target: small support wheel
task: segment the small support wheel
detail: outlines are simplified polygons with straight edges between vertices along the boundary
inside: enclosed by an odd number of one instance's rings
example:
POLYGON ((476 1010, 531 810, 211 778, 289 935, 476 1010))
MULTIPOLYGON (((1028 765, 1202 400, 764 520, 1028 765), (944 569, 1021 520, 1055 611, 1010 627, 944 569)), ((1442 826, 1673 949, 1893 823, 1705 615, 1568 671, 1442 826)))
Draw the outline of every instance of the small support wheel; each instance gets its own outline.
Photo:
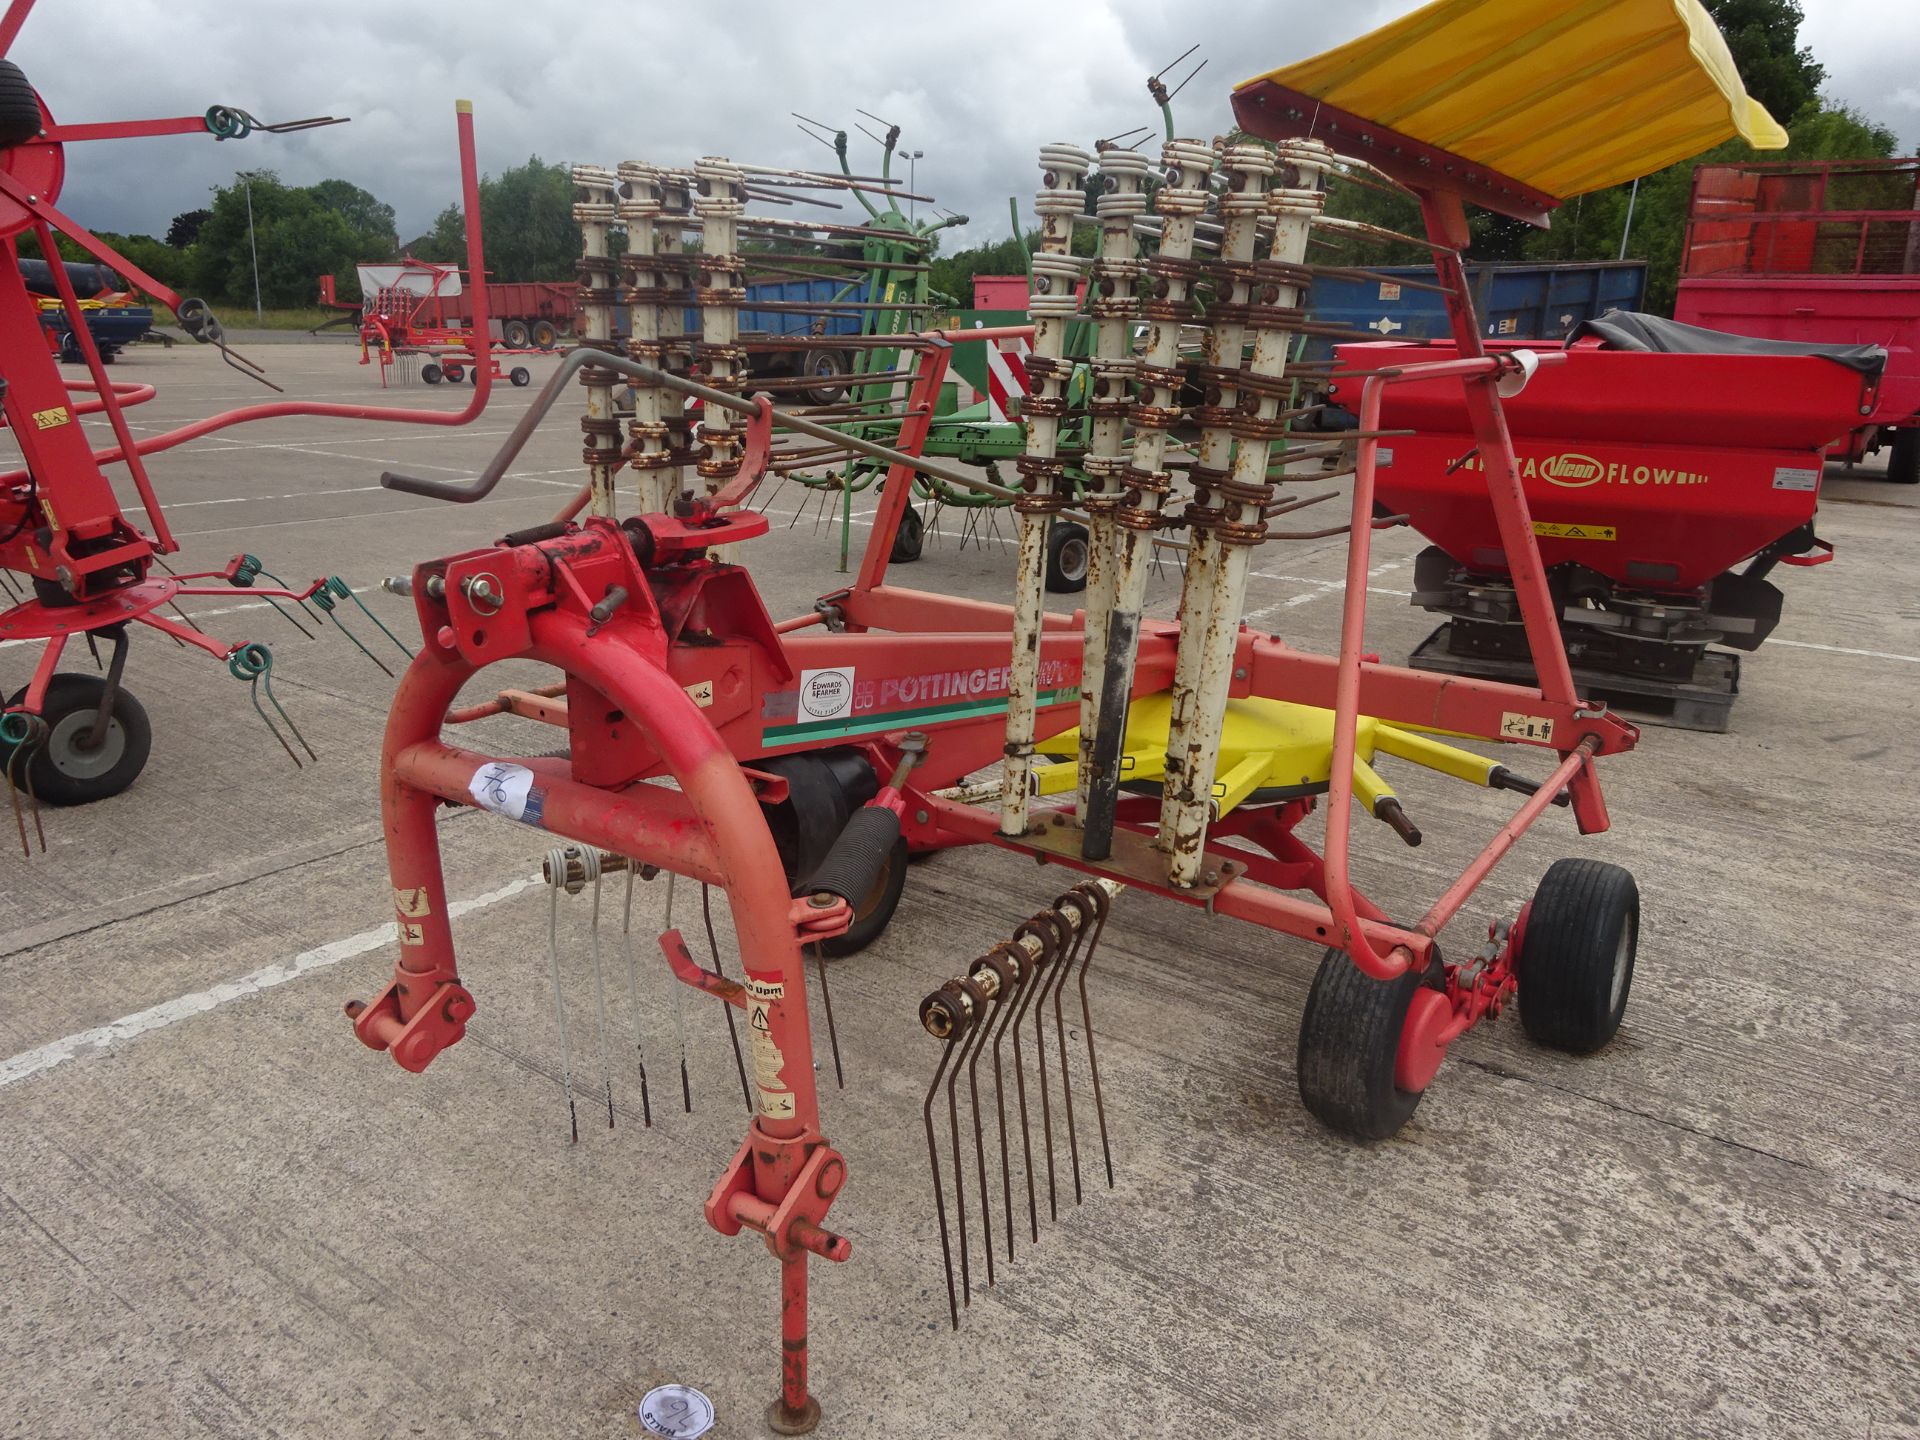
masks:
POLYGON ((442 367, 438 364, 429 362, 420 369, 420 377, 427 384, 439 384, 443 377, 442 367))
POLYGON ((549 351, 555 348, 558 340, 558 330, 550 320, 540 319, 531 326, 530 337, 535 347, 543 351, 549 351))
POLYGON ((910 503, 903 512, 890 554, 890 561, 894 563, 910 563, 919 559, 923 552, 925 526, 923 517, 910 503))
POLYGON ((509 319, 502 324, 502 342, 508 349, 521 350, 528 348, 530 339, 530 332, 527 323, 520 319, 509 319))
POLYGON ((1086 587, 1090 561, 1089 532, 1085 526, 1056 518, 1049 531, 1045 587, 1050 593, 1062 594, 1079 593, 1086 587))
POLYGON ((465 367, 459 364, 446 364, 441 371, 447 383, 457 384, 463 381, 466 373, 465 367))
POLYGON ((1514 959, 1520 1017, 1527 1034, 1539 1044, 1574 1054, 1589 1054, 1605 1046, 1617 1032, 1629 997, 1637 947, 1640 912, 1637 884, 1623 867, 1591 859, 1561 859, 1548 870, 1523 916, 1514 959))
MULTIPOLYGON (((151 726, 143 707, 123 686, 115 690, 105 735, 97 745, 87 745, 107 683, 99 676, 65 673, 55 675, 47 688, 42 717, 47 727, 46 739, 16 765, 16 747, 0 742, 0 768, 9 768, 17 784, 25 778, 40 801, 57 806, 79 805, 111 797, 127 789, 139 775, 151 752, 151 726)), ((24 688, 12 697, 8 705, 20 705, 27 695, 24 688)))
POLYGON ((509 373, 509 380, 514 387, 526 387, 530 382, 530 372, 524 367, 513 367, 509 373))
POLYGON ((1392 981, 1378 981, 1359 969, 1344 950, 1329 948, 1323 957, 1302 1014, 1296 1065, 1299 1093, 1308 1111, 1329 1128, 1359 1140, 1387 1139, 1408 1122, 1421 1100, 1425 1088, 1408 1091, 1398 1085, 1402 1036, 1408 1024, 1412 1006, 1423 990, 1444 990, 1444 969, 1436 954, 1423 973, 1406 972, 1392 981))
POLYGON ((479 368, 476 364, 468 370, 467 376, 468 384, 477 385, 480 372, 479 368))

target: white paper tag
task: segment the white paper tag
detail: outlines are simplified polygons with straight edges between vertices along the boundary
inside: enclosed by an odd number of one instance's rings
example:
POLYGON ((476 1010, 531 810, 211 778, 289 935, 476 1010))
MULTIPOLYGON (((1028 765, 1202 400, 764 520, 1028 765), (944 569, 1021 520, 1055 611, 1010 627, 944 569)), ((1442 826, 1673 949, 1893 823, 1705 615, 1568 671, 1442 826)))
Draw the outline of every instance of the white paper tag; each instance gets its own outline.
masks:
POLYGON ((535 773, 523 766, 496 761, 480 767, 469 782, 469 792, 480 807, 525 823, 539 824, 544 793, 534 789, 535 773))
POLYGON ((694 1387, 675 1383, 656 1387, 644 1396, 638 1411, 640 1422, 648 1432, 674 1440, 694 1440, 710 1431, 715 1421, 715 1409, 710 1399, 694 1387))

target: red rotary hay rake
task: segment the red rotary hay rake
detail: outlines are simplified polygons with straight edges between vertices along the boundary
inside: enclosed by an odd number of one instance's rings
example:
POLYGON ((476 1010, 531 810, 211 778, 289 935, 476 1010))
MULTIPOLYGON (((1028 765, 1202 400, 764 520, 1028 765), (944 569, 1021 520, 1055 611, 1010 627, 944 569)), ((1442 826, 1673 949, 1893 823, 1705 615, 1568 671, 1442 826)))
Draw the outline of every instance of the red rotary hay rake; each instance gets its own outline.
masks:
MULTIPOLYGON (((486 495, 570 383, 585 385, 586 520, 561 519, 416 568, 409 580, 424 643, 396 696, 384 744, 382 798, 399 941, 391 984, 348 1009, 358 1038, 416 1072, 461 1038, 476 1005, 456 965, 435 819, 443 804, 485 808, 561 839, 547 866, 556 897, 614 872, 679 875, 724 891, 739 942, 738 977, 699 965, 673 928, 659 942, 675 978, 741 1011, 751 1053, 748 1132, 704 1204, 715 1230, 758 1235, 782 1269, 781 1385, 768 1419, 783 1434, 809 1431, 807 1260, 851 1253, 827 1222, 849 1167, 822 1131, 803 963, 807 946, 855 947, 886 923, 911 850, 989 843, 1086 876, 925 999, 920 1022, 944 1047, 924 1106, 954 1310, 972 1282, 967 1201, 976 1195, 991 1284, 995 1199, 1012 1246, 1017 1153, 1037 1235, 1039 1168, 1057 1207, 1059 1125, 1077 1189, 1097 1130, 1108 1152, 1085 976, 1119 891, 1129 888, 1329 947, 1303 1016, 1298 1077, 1307 1106, 1337 1129, 1377 1138, 1405 1123, 1453 1040, 1516 996, 1529 1033, 1570 1051, 1605 1045, 1625 1009, 1638 935, 1638 895, 1626 871, 1586 859, 1555 864, 1532 902, 1465 961, 1442 957, 1435 939, 1519 838, 1559 801, 1588 835, 1608 827, 1597 762, 1634 746, 1637 730, 1579 696, 1569 673, 1501 405, 1533 372, 1565 358, 1485 352, 1460 261, 1468 201, 1539 222, 1559 199, 1518 176, 1356 116, 1291 71, 1241 86, 1234 107, 1253 140, 1167 142, 1152 198, 1143 156, 1104 148, 1093 215, 1082 184, 1096 157, 1067 143, 1043 148, 1015 597, 1008 607, 889 585, 887 561, 916 471, 973 487, 973 476, 749 400, 738 334, 747 171, 714 157, 683 171, 636 163, 579 170, 583 218, 630 228, 627 256, 591 267, 600 289, 622 277, 637 320, 628 345, 594 340, 564 360, 487 470, 471 484, 382 476, 389 487, 459 501, 486 495), (1331 176, 1408 190, 1419 202, 1454 325, 1456 359, 1373 371, 1362 389, 1340 654, 1313 656, 1240 624, 1251 556, 1286 510, 1291 423, 1307 244, 1331 176), (1462 392, 1540 683, 1526 686, 1436 676, 1369 660, 1363 640, 1381 403, 1390 386, 1444 381, 1462 392), (881 504, 857 580, 778 624, 725 548, 769 529, 747 502, 776 460, 774 423, 887 462, 881 504), (1420 834, 1367 761, 1381 752, 1526 797, 1417 919, 1398 924, 1353 887, 1348 860, 1355 800, 1411 844, 1420 834), (1046 534, 1071 497, 1054 442, 1068 411, 1063 339, 1083 267, 1096 335, 1088 410, 1092 571, 1081 615, 1044 613, 1046 534), (561 728, 566 748, 544 756, 483 754, 446 731, 501 712, 561 728), (1184 534, 1183 624, 1141 616, 1154 545, 1184 534), (553 666, 562 681, 456 710, 455 697, 480 670, 513 659, 553 666), (1435 736, 1506 742, 1548 759, 1536 783, 1435 736), (1088 1053, 1069 1062, 1064 1006, 1075 990, 1088 1053), (657 196, 665 183, 692 188, 692 219, 663 214, 657 196), (1098 225, 1101 251, 1089 264, 1070 254, 1073 224, 1098 225), (698 335, 646 322, 690 302, 701 309, 698 335), (624 445, 608 397, 625 381, 637 396, 624 445), (698 252, 655 243, 661 226, 700 229, 698 252), (1317 854, 1295 831, 1324 802, 1325 844, 1317 854), (1138 221, 1151 205, 1162 221, 1154 254, 1140 254, 1138 221), (989 1181, 986 1110, 996 1112, 1002 1184, 989 1181), (959 1110, 963 1075, 974 1134, 970 1182, 959 1110), (959 1220, 960 1286, 954 1286, 947 1193, 959 1220), (623 519, 616 509, 622 469, 639 491, 623 519), (705 402, 697 436, 686 429, 684 396, 705 402)), ((1487 64, 1458 66, 1478 81, 1533 30, 1532 12, 1478 32, 1487 64)), ((1374 81, 1421 59, 1404 23, 1370 39, 1374 81)), ((1498 118, 1526 130, 1558 91, 1518 75, 1498 118)), ((1634 2, 1622 7, 1685 54, 1672 6, 1634 2)), ((915 343, 935 375, 951 338, 933 331, 915 343)), ((1442 0, 1423 26, 1478 0, 1442 0)))

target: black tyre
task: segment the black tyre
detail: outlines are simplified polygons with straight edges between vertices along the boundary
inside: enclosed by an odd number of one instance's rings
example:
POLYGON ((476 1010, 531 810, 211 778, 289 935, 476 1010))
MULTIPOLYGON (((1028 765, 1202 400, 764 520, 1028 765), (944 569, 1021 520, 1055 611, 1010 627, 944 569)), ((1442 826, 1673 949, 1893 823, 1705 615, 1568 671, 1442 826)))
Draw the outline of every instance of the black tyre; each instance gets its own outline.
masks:
POLYGON ((502 324, 502 342, 509 349, 522 350, 528 348, 530 340, 530 332, 527 323, 520 319, 509 319, 502 324))
POLYGON ((534 346, 543 351, 551 351, 557 344, 559 333, 552 321, 542 319, 533 323, 529 334, 534 346))
POLYGON ((924 518, 910 503, 903 512, 890 554, 890 560, 895 563, 910 563, 919 559, 922 555, 924 542, 924 518))
POLYGON ((822 350, 810 352, 802 362, 802 372, 816 383, 804 392, 807 402, 818 405, 833 405, 843 400, 849 395, 844 380, 849 368, 843 355, 838 352, 822 350))
POLYGON ((433 363, 428 363, 421 368, 420 375, 422 380, 428 384, 439 384, 443 377, 443 371, 440 365, 433 363))
POLYGON ((524 367, 513 367, 509 373, 510 383, 515 387, 526 387, 530 382, 530 372, 524 367))
POLYGON ((1087 582, 1090 553, 1087 528, 1075 522, 1056 519, 1049 531, 1046 588, 1050 593, 1069 594, 1083 591, 1087 582))
POLYGON ((458 364, 447 364, 441 369, 446 382, 455 384, 460 383, 465 377, 465 367, 458 364))
POLYGON ((1901 484, 1920 484, 1920 426, 1909 426, 1894 430, 1892 440, 1887 475, 1888 481, 1901 484))
POLYGON ((1394 1081, 1400 1041, 1412 999, 1423 984, 1441 989, 1442 966, 1432 962, 1423 976, 1409 972, 1391 981, 1377 981, 1360 970, 1343 950, 1327 949, 1310 991, 1301 1020, 1296 1066, 1299 1093, 1308 1111, 1329 1128, 1360 1140, 1382 1140, 1394 1134, 1410 1119, 1425 1092, 1400 1090, 1394 1081))
POLYGON ((480 373, 479 367, 477 365, 468 369, 467 380, 470 384, 477 385, 478 380, 480 373))
POLYGON ((85 357, 75 336, 71 331, 62 333, 60 344, 60 359, 63 364, 83 364, 85 357))
POLYGON ((880 936, 892 919, 902 896, 909 866, 908 846, 904 837, 896 842, 885 865, 868 894, 854 906, 854 919, 846 934, 819 943, 822 951, 827 957, 838 958, 854 954, 865 948, 880 936))
POLYGON ((1629 997, 1639 930, 1639 896, 1633 876, 1620 866, 1588 859, 1562 859, 1553 865, 1542 880, 1528 910, 1515 965, 1521 1022, 1528 1035, 1538 1043, 1574 1054, 1592 1053, 1607 1044, 1618 1030, 1629 997))
MULTIPOLYGON (((94 725, 105 682, 98 676, 64 673, 55 675, 48 688, 42 715, 48 729, 47 739, 16 764, 16 747, 0 742, 0 767, 8 767, 16 782, 27 779, 39 801, 56 806, 78 805, 110 797, 127 789, 143 769, 151 750, 151 726, 143 707, 124 687, 117 689, 102 743, 89 750, 84 743, 94 725)), ((27 695, 24 688, 12 697, 8 705, 19 705, 27 695)))
POLYGON ((40 131, 40 113, 33 88, 18 65, 0 58, 0 148, 8 148, 33 139, 40 131))

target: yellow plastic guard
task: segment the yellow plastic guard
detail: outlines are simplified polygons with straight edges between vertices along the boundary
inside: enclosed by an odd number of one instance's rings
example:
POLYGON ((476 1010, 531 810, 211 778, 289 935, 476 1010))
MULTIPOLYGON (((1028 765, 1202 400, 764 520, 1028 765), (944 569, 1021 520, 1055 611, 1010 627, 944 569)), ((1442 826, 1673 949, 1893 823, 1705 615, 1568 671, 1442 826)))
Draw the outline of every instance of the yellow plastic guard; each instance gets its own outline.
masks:
POLYGON ((1236 90, 1271 82, 1480 164, 1561 199, 1619 184, 1697 154, 1737 135, 1760 151, 1784 148, 1788 134, 1745 89, 1724 39, 1698 0, 1436 0, 1404 18, 1312 59, 1246 81, 1236 90))

